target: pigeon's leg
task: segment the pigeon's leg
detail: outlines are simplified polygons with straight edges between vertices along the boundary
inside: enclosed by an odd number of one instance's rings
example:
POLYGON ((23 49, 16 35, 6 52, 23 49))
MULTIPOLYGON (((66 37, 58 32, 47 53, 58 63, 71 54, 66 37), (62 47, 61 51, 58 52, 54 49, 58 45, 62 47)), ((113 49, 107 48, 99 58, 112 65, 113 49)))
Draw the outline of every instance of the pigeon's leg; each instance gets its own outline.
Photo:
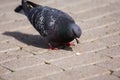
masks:
POLYGON ((53 47, 51 43, 48 43, 48 44, 50 48, 50 50, 57 50, 59 49, 54 47, 54 45, 53 47))

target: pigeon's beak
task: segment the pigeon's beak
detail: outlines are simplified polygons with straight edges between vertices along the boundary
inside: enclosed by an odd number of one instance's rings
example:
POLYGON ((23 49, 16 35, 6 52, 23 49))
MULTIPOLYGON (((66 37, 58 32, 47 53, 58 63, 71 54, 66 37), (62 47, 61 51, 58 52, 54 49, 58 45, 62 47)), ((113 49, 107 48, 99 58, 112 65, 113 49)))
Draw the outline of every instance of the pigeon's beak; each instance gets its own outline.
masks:
POLYGON ((76 41, 78 45, 79 43, 79 41, 76 37, 75 39, 76 41))

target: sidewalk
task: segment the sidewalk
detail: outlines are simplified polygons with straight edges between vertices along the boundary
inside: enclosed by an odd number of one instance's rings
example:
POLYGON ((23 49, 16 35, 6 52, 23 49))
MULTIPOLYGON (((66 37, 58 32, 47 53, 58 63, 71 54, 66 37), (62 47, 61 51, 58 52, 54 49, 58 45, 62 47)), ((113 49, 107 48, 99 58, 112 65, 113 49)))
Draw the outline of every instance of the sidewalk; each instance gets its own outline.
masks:
POLYGON ((39 34, 32 26, 24 15, 18 14, 14 12, 15 7, 20 4, 20 0, 1 0, 0 3, 0 80, 120 80, 120 1, 118 0, 30 0, 32 1, 40 4, 45 5, 56 8, 68 13, 75 19, 76 23, 80 25, 83 33, 80 39, 80 44, 78 44, 70 48, 63 49, 50 51, 48 47, 44 41, 40 38, 39 34))

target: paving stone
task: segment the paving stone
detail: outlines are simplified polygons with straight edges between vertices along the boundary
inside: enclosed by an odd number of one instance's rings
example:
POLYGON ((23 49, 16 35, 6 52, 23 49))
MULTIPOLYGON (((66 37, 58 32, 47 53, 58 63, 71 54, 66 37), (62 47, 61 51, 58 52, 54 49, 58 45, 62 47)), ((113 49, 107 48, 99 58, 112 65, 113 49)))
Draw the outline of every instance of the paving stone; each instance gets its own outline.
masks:
POLYGON ((102 39, 100 39, 98 40, 102 42, 100 43, 102 43, 107 47, 111 46, 120 45, 120 41, 118 40, 120 40, 120 36, 118 32, 116 35, 106 37, 102 39))
POLYGON ((0 34, 0 43, 5 43, 10 40, 13 39, 13 38, 6 36, 0 34))
POLYGON ((2 41, 1 44, 8 42, 21 48, 25 50, 25 51, 32 52, 34 54, 38 54, 48 51, 48 45, 40 36, 37 32, 33 29, 30 29, 29 31, 29 28, 27 32, 24 31, 26 30, 24 30, 20 32, 15 31, 11 32, 7 32, 4 34, 9 37, 6 37, 5 38, 3 37, 5 40, 2 41), (8 38, 11 37, 15 38, 14 39, 10 38, 12 39, 8 38), (32 30, 33 34, 32 35, 31 31, 32 30), (35 33, 33 32, 35 31, 35 33))
POLYGON ((113 76, 114 75, 120 78, 120 70, 113 72, 113 76))
POLYGON ((78 56, 74 56, 68 57, 67 56, 59 60, 54 61, 50 61, 51 63, 57 66, 61 67, 65 69, 70 69, 78 66, 81 67, 89 65, 92 65, 98 63, 103 62, 110 59, 111 58, 105 57, 107 56, 99 55, 98 53, 98 55, 94 53, 84 53, 78 56))
POLYGON ((92 10, 91 10, 84 12, 79 13, 76 15, 79 15, 81 19, 85 20, 86 18, 87 20, 90 19, 100 17, 111 14, 115 12, 116 12, 120 11, 120 8, 119 10, 118 5, 120 5, 120 4, 119 0, 118 2, 112 3, 109 5, 99 7, 92 10), (111 5, 112 5, 112 6, 111 7, 111 5), (111 10, 112 10, 112 11, 111 12, 111 10), (88 13, 90 14, 87 14, 88 13))
POLYGON ((10 73, 10 71, 5 68, 1 66, 0 67, 0 76, 3 75, 10 73))
POLYGON ((89 42, 97 39, 102 38, 106 36, 111 36, 117 33, 119 33, 120 27, 119 28, 120 23, 113 23, 115 24, 110 24, 110 25, 99 28, 94 29, 86 31, 84 31, 80 39, 80 41, 84 42, 88 41, 89 42))
MULTIPOLYGON (((12 0, 10 3, 9 0, 3 0, 5 1, 1 1, 2 6, 1 4, 0 7, 3 7, 1 8, 8 6, 8 7, 12 5, 17 5, 21 3, 21 1, 16 0, 12 0), (8 2, 9 2, 9 3, 8 4, 8 2)), ((48 1, 42 0, 34 0, 35 3, 38 3, 41 4, 39 3, 43 4, 47 4, 53 2, 54 0, 49 1, 49 0, 48 1)))
POLYGON ((106 48, 106 45, 102 42, 99 40, 94 40, 96 41, 81 43, 83 42, 79 41, 82 42, 74 47, 72 47, 73 50, 77 52, 84 53, 95 52, 106 48))
POLYGON ((89 77, 98 76, 104 74, 109 74, 109 71, 106 70, 96 66, 85 66, 87 67, 79 68, 80 67, 66 71, 52 75, 46 76, 43 78, 37 77, 39 78, 32 79, 28 79, 31 80, 81 80, 87 77, 88 78, 89 77))
POLYGON ((19 30, 20 32, 21 29, 25 30, 23 29, 27 29, 31 27, 32 27, 31 24, 26 20, 28 19, 25 19, 21 20, 17 20, 17 21, 5 24, 0 24, 1 28, 0 26, 0 33, 4 33, 8 31, 15 31, 19 30))
POLYGON ((27 47, 23 46, 23 48, 24 50, 31 53, 35 55, 38 54, 42 54, 48 51, 49 49, 48 45, 45 43, 42 44, 41 42, 37 44, 37 42, 33 42, 29 44, 31 46, 25 46, 27 47))
POLYGON ((34 56, 29 56, 31 57, 19 57, 16 59, 5 62, 1 64, 1 65, 10 69, 14 71, 18 71, 19 70, 24 69, 38 65, 43 64, 43 60, 34 56))
POLYGON ((107 75, 103 75, 89 79, 84 79, 87 80, 120 80, 120 78, 116 77, 117 76, 107 75))
POLYGON ((27 57, 32 56, 32 54, 24 51, 22 50, 19 50, 15 51, 8 52, 2 53, 0 53, 0 63, 3 63, 9 61, 14 60, 21 57, 27 57))
POLYGON ((10 13, 8 14, 13 13, 14 14, 15 13, 14 10, 18 5, 20 2, 16 1, 15 2, 9 3, 3 4, 5 5, 1 4, 0 7, 0 9, 2 13, 0 13, 0 16, 5 15, 7 14, 5 13, 10 13), (8 9, 8 7, 9 7, 9 8, 8 9))
POLYGON ((120 40, 120 31, 119 33, 120 26, 119 28, 120 22, 120 10, 119 8, 120 4, 119 0, 34 0, 33 2, 44 5, 56 8, 68 13, 74 18, 77 24, 81 26, 82 31, 82 35, 80 39, 80 44, 75 45, 70 48, 67 47, 64 49, 53 51, 48 50, 49 48, 46 42, 40 36, 38 32, 34 29, 25 16, 14 12, 14 9, 19 5, 21 1, 13 0, 12 1, 6 0, 1 0, 0 3, 1 3, 0 8, 1 13, 0 14, 0 80, 55 80, 108 80, 119 80, 120 76, 119 54, 120 40), (6 32, 6 35, 2 34, 6 32))
POLYGON ((41 65, 30 68, 28 68, 24 70, 17 71, 10 74, 5 75, 1 76, 3 79, 8 80, 27 80, 31 78, 38 77, 43 77, 47 75, 54 74, 60 72, 62 72, 60 71, 62 70, 57 67, 52 65, 48 65, 44 64, 45 65, 41 65))
POLYGON ((47 62, 52 61, 62 60, 62 59, 71 57, 77 54, 76 53, 76 52, 69 51, 65 50, 67 51, 63 50, 58 50, 60 51, 56 50, 58 51, 48 51, 39 55, 37 53, 38 58, 43 58, 45 62, 46 61, 49 61, 47 62))
MULTIPOLYGON (((77 23, 82 26, 80 27, 84 30, 88 30, 93 29, 99 27, 106 26, 114 23, 119 22, 119 16, 118 16, 120 12, 117 12, 103 17, 97 18, 99 19, 94 19, 86 21, 84 21, 81 25, 80 22, 77 23), (92 24, 91 25, 91 23, 92 23, 92 24)), ((80 20, 77 21, 81 21, 79 16, 75 17, 75 18, 80 20)))
MULTIPOLYGON (((1 44, 9 43, 15 46, 19 47, 19 51, 21 48, 22 50, 24 45, 24 47, 28 47, 28 45, 23 42, 18 40, 15 38, 9 38, 1 42, 1 44)), ((23 39, 24 39, 24 38, 23 37, 23 39)))
POLYGON ((29 27, 22 30, 12 31, 7 31, 4 33, 2 34, 4 35, 0 35, 2 37, 1 42, 2 43, 4 43, 8 41, 11 43, 19 46, 24 45, 25 48, 27 44, 28 45, 30 46, 30 45, 39 47, 40 43, 42 45, 41 43, 45 42, 44 41, 41 37, 39 33, 32 27, 29 27), (17 44, 15 44, 16 41, 17 44))
POLYGON ((113 58, 113 59, 100 63, 96 64, 96 65, 101 67, 104 68, 114 71, 116 71, 120 70, 120 65, 119 61, 120 63, 120 58, 113 58))
POLYGON ((73 46, 73 50, 78 51, 78 50, 84 52, 92 52, 101 50, 106 48, 109 47, 120 45, 120 43, 119 39, 120 41, 119 37, 120 39, 119 34, 115 34, 115 35, 110 36, 96 40, 89 42, 82 42, 81 40, 81 43, 74 47, 73 46))
POLYGON ((16 20, 25 19, 26 17, 22 15, 18 14, 14 12, 15 13, 13 13, 6 15, 7 14, 2 15, 0 20, 0 24, 4 24, 12 22, 15 22, 16 20), (12 16, 9 16, 10 15, 12 16), (18 17, 18 15, 19 15, 19 16, 18 17))
MULTIPOLYGON (((26 28, 21 31, 21 30, 17 30, 17 31, 7 31, 5 33, 3 33, 3 35, 0 35, 3 39, 1 39, 1 43, 4 43, 8 41, 11 43, 17 45, 17 44, 15 44, 14 42, 17 42, 17 43, 23 43, 28 45, 30 45, 30 43, 33 44, 31 42, 35 43, 38 42, 37 40, 40 40, 41 39, 40 34, 38 34, 38 32, 34 30, 34 28, 31 27, 26 28), (31 32, 31 31, 33 31, 31 32), (26 30, 27 30, 27 31, 26 30), (25 32, 26 31, 26 32, 25 32), (37 33, 37 34, 36 34, 37 33)), ((39 42, 40 42, 40 41, 39 42)))
POLYGON ((11 1, 9 2, 9 1, 10 0, 3 0, 5 1, 1 1, 1 5, 2 4, 0 7, 5 6, 3 5, 8 4, 8 1, 9 3, 9 4, 15 3, 13 2, 19 2, 17 0, 13 0, 11 1))
POLYGON ((100 0, 86 0, 88 1, 84 0, 86 1, 83 3, 79 2, 81 1, 77 2, 80 3, 74 6, 67 7, 64 9, 68 12, 71 11, 69 12, 75 13, 83 12, 96 8, 101 6, 108 5, 110 3, 112 3, 117 1, 119 0, 110 0, 112 1, 105 0, 107 1, 103 0, 99 1, 100 0), (86 5, 88 6, 85 6, 86 5), (79 7, 78 8, 78 6, 79 6, 79 7), (76 11, 77 11, 78 12, 76 12, 76 11))
POLYGON ((0 43, 0 45, 2 45, 0 48, 0 53, 6 52, 19 50, 20 48, 17 46, 13 44, 11 44, 8 42, 4 43, 0 43))
POLYGON ((106 49, 101 50, 97 52, 96 50, 97 55, 98 54, 102 54, 110 57, 117 58, 118 57, 119 59, 120 55, 120 46, 112 46, 114 47, 109 47, 106 49))
POLYGON ((3 80, 1 77, 0 80, 3 80))
POLYGON ((49 4, 45 4, 45 5, 59 9, 69 13, 69 11, 72 12, 70 10, 74 10, 70 8, 73 8, 77 5, 79 5, 83 3, 85 3, 90 1, 92 0, 80 0, 82 1, 76 0, 69 0, 71 1, 67 0, 62 1, 64 0, 55 0, 53 3, 49 4), (66 10, 66 6, 68 8, 69 6, 69 10, 67 9, 66 10), (67 3, 67 4, 66 5, 66 3, 67 3))

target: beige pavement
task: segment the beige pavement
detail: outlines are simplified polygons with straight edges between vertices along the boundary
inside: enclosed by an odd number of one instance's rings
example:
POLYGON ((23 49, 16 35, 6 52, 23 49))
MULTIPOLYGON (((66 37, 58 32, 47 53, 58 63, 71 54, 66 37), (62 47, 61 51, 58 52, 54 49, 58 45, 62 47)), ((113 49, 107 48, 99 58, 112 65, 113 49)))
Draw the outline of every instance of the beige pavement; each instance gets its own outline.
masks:
POLYGON ((1 0, 0 3, 0 80, 120 80, 120 0, 30 0, 32 1, 40 4, 45 5, 56 8, 68 13, 75 19, 76 23, 80 25, 83 33, 80 39, 79 39, 81 43, 76 45, 71 48, 62 49, 55 51, 50 51, 47 46, 43 39, 41 39, 38 33, 32 26, 24 15, 18 14, 14 12, 15 7, 20 4, 20 0, 1 0))

